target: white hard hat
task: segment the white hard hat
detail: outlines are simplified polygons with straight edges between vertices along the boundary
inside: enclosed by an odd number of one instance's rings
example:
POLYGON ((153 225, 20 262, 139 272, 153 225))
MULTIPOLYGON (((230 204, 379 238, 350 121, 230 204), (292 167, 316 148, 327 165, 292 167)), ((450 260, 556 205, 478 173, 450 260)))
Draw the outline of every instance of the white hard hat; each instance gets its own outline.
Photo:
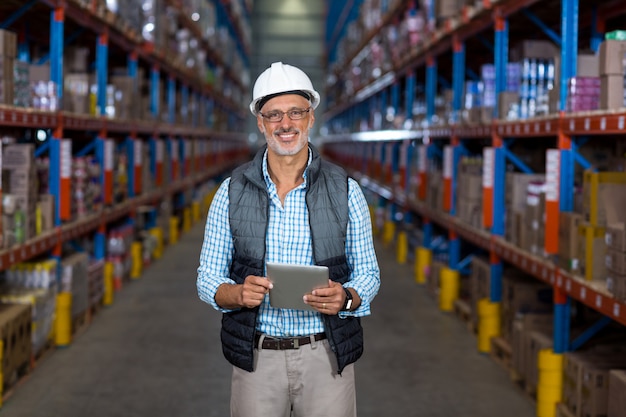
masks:
POLYGON ((249 107, 253 115, 257 115, 258 111, 264 102, 259 106, 259 102, 263 101, 278 95, 291 93, 306 96, 310 101, 314 110, 319 104, 320 100, 320 96, 318 92, 314 90, 312 83, 308 76, 299 68, 279 62, 275 62, 258 77, 253 88, 253 99, 249 107))

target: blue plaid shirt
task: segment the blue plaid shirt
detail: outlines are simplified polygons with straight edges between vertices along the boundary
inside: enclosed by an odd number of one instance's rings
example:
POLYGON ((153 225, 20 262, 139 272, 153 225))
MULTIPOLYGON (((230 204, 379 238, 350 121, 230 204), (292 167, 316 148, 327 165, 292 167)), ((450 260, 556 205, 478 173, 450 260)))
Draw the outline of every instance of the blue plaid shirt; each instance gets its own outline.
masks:
MULTIPOLYGON (((284 206, 280 201, 276 187, 270 178, 267 169, 267 154, 263 162, 263 172, 270 199, 269 218, 266 240, 266 262, 276 262, 313 265, 313 257, 310 231, 305 199, 307 180, 307 170, 303 173, 304 182, 286 195, 284 206)), ((370 314, 370 303, 378 291, 380 284, 380 273, 373 245, 369 210, 364 196, 357 182, 350 177, 348 191, 349 221, 347 229, 346 248, 347 261, 351 271, 349 281, 344 285, 356 290, 362 301, 358 309, 351 312, 341 312, 340 316, 365 316, 370 314)), ((219 286, 224 283, 235 284, 230 278, 230 267, 234 249, 229 223, 228 178, 222 183, 213 200, 208 215, 198 271, 197 286, 200 299, 222 312, 231 311, 221 308, 215 301, 215 295, 219 286)), ((276 337, 306 335, 325 331, 320 313, 301 310, 279 309, 271 308, 268 295, 261 305, 257 322, 257 330, 276 337)))

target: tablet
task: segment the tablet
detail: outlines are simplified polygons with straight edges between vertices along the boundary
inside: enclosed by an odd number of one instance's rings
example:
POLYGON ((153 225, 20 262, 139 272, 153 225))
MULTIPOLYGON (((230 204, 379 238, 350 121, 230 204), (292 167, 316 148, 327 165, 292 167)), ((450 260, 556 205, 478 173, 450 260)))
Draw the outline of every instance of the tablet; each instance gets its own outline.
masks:
POLYGON ((324 266, 289 264, 266 262, 268 279, 273 283, 273 287, 270 291, 269 295, 270 299, 270 305, 274 308, 305 310, 315 311, 312 307, 304 303, 303 296, 308 293, 317 288, 328 287, 328 281, 329 277, 328 268, 324 266))

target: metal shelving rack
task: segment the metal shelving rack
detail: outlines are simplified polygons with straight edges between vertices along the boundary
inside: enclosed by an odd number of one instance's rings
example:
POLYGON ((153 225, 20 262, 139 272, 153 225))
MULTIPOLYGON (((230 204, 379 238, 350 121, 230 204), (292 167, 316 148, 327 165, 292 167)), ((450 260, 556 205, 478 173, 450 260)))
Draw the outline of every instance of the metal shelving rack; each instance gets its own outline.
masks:
MULTIPOLYGON (((569 328, 569 298, 577 300, 622 325, 626 325, 626 303, 615 299, 603 286, 566 272, 549 259, 540 258, 505 241, 503 231, 505 158, 513 158, 513 164, 522 165, 504 146, 504 139, 547 138, 553 145, 551 151, 557 167, 547 167, 549 185, 558 193, 547 202, 545 250, 549 254, 557 254, 559 213, 571 211, 574 180, 570 174, 575 160, 581 160, 573 144, 579 135, 591 136, 622 135, 626 121, 626 110, 564 113, 567 79, 576 74, 579 31, 578 22, 589 17, 592 24, 590 45, 597 50, 607 20, 626 13, 624 2, 609 2, 591 6, 593 16, 579 16, 579 0, 562 0, 560 4, 562 35, 558 36, 528 10, 540 0, 484 0, 480 6, 464 8, 459 17, 445 20, 418 46, 402 52, 400 61, 393 62, 393 69, 370 81, 350 98, 334 103, 324 116, 328 126, 339 121, 342 126, 355 126, 360 117, 366 118, 371 105, 390 105, 397 115, 401 109, 397 99, 389 100, 403 84, 407 110, 411 108, 416 72, 423 74, 427 125, 410 130, 391 130, 329 135, 323 139, 325 153, 345 166, 368 188, 392 205, 390 219, 397 208, 404 210, 409 221, 413 212, 421 217, 424 236, 423 246, 430 246, 433 222, 448 231, 450 268, 458 270, 461 263, 458 238, 488 251, 491 265, 491 302, 500 302, 502 263, 507 263, 552 286, 554 290, 554 353, 570 351, 569 328), (552 115, 517 121, 498 120, 497 107, 493 123, 467 126, 456 123, 442 125, 433 123, 440 56, 450 53, 448 73, 452 76, 453 110, 459 110, 466 70, 465 60, 473 54, 466 50, 466 41, 492 31, 494 39, 492 47, 496 73, 496 92, 502 91, 508 57, 509 19, 523 13, 552 39, 561 44, 561 56, 560 89, 560 113, 552 115), (487 230, 476 229, 460 221, 455 215, 456 163, 462 152, 461 143, 467 140, 476 140, 488 144, 490 161, 488 186, 483 186, 483 216, 487 230), (426 181, 426 159, 430 156, 434 143, 447 143, 443 150, 444 192, 444 211, 433 210, 422 201, 425 190, 419 188, 417 195, 409 194, 406 179, 393 187, 379 176, 383 170, 406 177, 419 175, 422 186, 426 181), (421 152, 417 166, 411 166, 411 152, 421 152), (408 152, 398 152, 401 147, 408 148, 408 152), (416 172, 401 172, 401 168, 416 172)), ((383 26, 407 10, 407 3, 399 2, 397 7, 387 11, 383 26)), ((354 59, 383 28, 377 27, 365 37, 350 59, 354 59)), ((559 2, 549 1, 554 7, 559 2)))
MULTIPOLYGON (((95 2, 80 2, 76 0, 42 0, 27 2, 9 0, 0 8, 7 30, 20 25, 20 20, 36 16, 39 20, 46 7, 50 16, 49 45, 50 80, 57 83, 58 97, 63 95, 63 48, 66 43, 78 41, 65 34, 64 26, 67 20, 96 36, 96 68, 98 87, 106 86, 109 69, 108 57, 111 47, 127 55, 128 75, 137 77, 138 64, 148 66, 153 82, 165 77, 168 120, 159 120, 158 98, 158 83, 153 83, 150 89, 153 120, 124 120, 107 117, 104 113, 105 88, 98 88, 97 102, 102 110, 100 116, 81 115, 63 111, 46 111, 0 105, 0 128, 48 129, 53 136, 37 148, 38 155, 49 151, 51 158, 50 183, 56 202, 55 229, 23 243, 0 251, 0 271, 43 254, 61 255, 63 243, 95 232, 96 256, 104 257, 104 235, 108 225, 125 218, 132 219, 140 205, 152 205, 200 185, 220 175, 249 155, 245 133, 228 133, 214 129, 207 121, 207 114, 188 114, 183 124, 176 124, 176 91, 180 91, 181 105, 188 106, 190 97, 206 102, 208 111, 218 107, 229 114, 231 131, 236 132, 235 125, 245 117, 244 107, 176 62, 170 52, 157 48, 95 2), (93 141, 81 152, 96 152, 106 172, 106 161, 112 160, 112 146, 107 145, 107 141, 125 144, 129 174, 128 199, 118 204, 113 204, 107 177, 103 172, 101 178, 106 206, 98 212, 76 221, 69 221, 69 178, 63 176, 61 167, 71 159, 71 140, 64 139, 66 131, 93 135, 93 141), (137 169, 142 167, 134 155, 144 146, 150 146, 150 169, 157 187, 151 190, 143 190, 137 169), (165 152, 170 148, 172 178, 166 184, 162 177, 163 161, 157 148, 165 152), (195 139, 206 143, 201 154, 190 155, 188 143, 195 139)), ((244 34, 246 22, 233 14, 233 3, 225 0, 213 0, 220 15, 224 17, 230 32, 237 34, 240 53, 247 56, 250 50, 250 37, 244 34)), ((207 53, 207 62, 224 69, 225 80, 243 93, 248 88, 241 74, 236 73, 223 58, 219 50, 202 40, 201 46, 207 53)), ((197 24, 180 13, 179 24, 200 38, 197 24)), ((166 5, 182 10, 181 0, 165 0, 166 5)), ((224 24, 224 18, 217 23, 224 24)))

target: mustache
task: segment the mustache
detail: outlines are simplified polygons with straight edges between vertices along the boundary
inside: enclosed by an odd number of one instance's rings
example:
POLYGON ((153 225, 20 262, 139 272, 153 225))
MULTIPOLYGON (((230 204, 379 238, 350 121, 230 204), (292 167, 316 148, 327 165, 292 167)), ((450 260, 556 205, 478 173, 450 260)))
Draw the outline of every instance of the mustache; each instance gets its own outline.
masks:
POLYGON ((287 128, 282 128, 282 127, 277 129, 272 133, 275 134, 294 133, 298 134, 301 133, 300 129, 294 128, 293 127, 287 128))

